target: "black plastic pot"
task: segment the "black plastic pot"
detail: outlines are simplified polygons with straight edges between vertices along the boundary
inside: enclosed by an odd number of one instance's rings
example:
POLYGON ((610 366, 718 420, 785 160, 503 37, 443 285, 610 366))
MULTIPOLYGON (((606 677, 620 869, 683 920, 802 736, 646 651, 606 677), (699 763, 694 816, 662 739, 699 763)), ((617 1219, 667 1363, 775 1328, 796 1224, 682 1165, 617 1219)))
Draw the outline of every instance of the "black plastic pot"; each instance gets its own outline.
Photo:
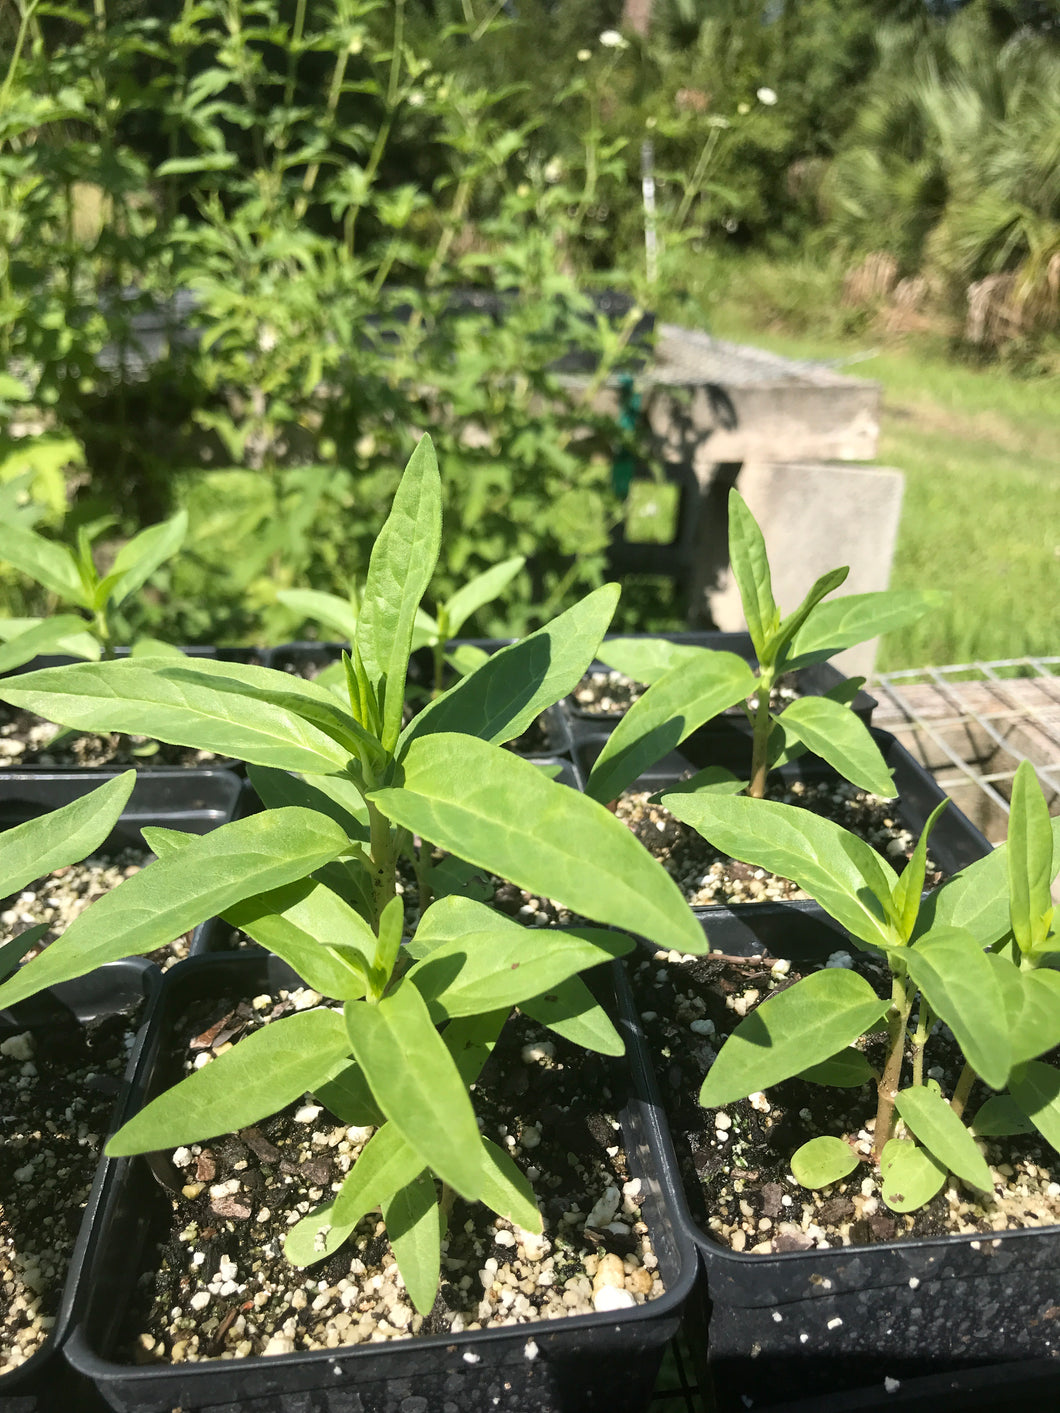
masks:
MULTIPOLYGON (((104 1159, 97 1170, 71 1257, 54 1325, 46 1341, 26 1363, 0 1377, 0 1407, 7 1413, 48 1413, 87 1407, 93 1392, 76 1377, 61 1356, 61 1348, 76 1318, 80 1275, 94 1248, 96 1229, 93 1222, 113 1178, 113 1164, 104 1159)), ((31 1029, 37 1036, 40 1050, 47 1045, 48 1037, 85 1021, 133 1013, 156 994, 161 980, 157 968, 141 958, 107 964, 82 978, 56 986, 12 1008, 0 1012, 0 1040, 31 1029)), ((109 1132, 113 1132, 144 1042, 145 1025, 141 1023, 133 1045, 121 1092, 116 1096, 109 1132)))
MULTIPOLYGON (((695 1252, 671 1222, 671 1179, 655 1164, 655 1114, 635 1097, 622 1108, 621 1120, 632 1175, 640 1176, 650 1196, 648 1219, 667 1292, 661 1299, 616 1316, 602 1314, 306 1353, 167 1366, 138 1367, 116 1363, 113 1354, 126 1309, 138 1297, 137 1280, 151 1268, 151 1240, 160 1220, 168 1217, 168 1200, 141 1159, 121 1162, 100 1219, 100 1239, 83 1283, 87 1292, 81 1321, 67 1345, 67 1358, 80 1373, 92 1379, 110 1407, 129 1413, 167 1413, 178 1406, 186 1413, 283 1413, 294 1410, 326 1410, 330 1413, 527 1413, 635 1410, 647 1405, 666 1341, 675 1333, 683 1304, 695 1278, 695 1252), (527 1341, 537 1345, 536 1358, 527 1356, 527 1341)), ((190 960, 168 974, 152 1017, 150 1035, 127 1114, 176 1077, 165 1054, 169 1018, 191 997, 232 984, 251 995, 271 985, 292 985, 295 974, 275 958, 210 958, 190 960)))
MULTIPOLYGON (((950 1236, 767 1255, 735 1252, 709 1237, 701 1189, 690 1176, 690 1187, 682 1186, 677 1218, 700 1251, 702 1276, 686 1312, 684 1332, 695 1362, 700 1389, 712 1389, 720 1413, 762 1408, 793 1413, 875 1413, 886 1409, 955 1410, 996 1408, 1000 1390, 1025 1380, 1028 1391, 1060 1393, 1060 1317, 1057 1312, 1060 1226, 987 1235, 950 1236)), ((781 924, 762 929, 767 946, 751 945, 729 917, 719 917, 709 931, 713 948, 734 956, 766 952, 799 960, 824 960, 836 944, 828 932, 813 944, 805 933, 794 948, 781 924)), ((641 1094, 660 1114, 663 1162, 680 1174, 682 1163, 665 1119, 659 1081, 643 1043, 630 1051, 641 1094)), ((637 1006, 627 985, 618 995, 625 1023, 643 1040, 637 1006)), ((1055 1406, 1048 1398, 1033 1407, 1055 1406)))
MULTIPOLYGON (((702 631, 681 633, 607 635, 625 638, 658 638, 672 643, 732 653, 754 664, 755 656, 750 634, 743 632, 702 631)), ((844 675, 827 662, 796 670, 795 674, 797 689, 802 695, 821 695, 846 681, 844 675)), ((613 726, 622 718, 623 712, 605 713, 589 711, 577 704, 573 696, 568 696, 563 702, 577 737, 613 726)), ((690 740, 705 732, 732 731, 746 738, 750 733, 750 724, 742 707, 738 703, 700 727, 690 740)), ((860 688, 852 702, 852 711, 869 726, 877 701, 860 688)), ((610 669, 599 658, 589 668, 590 675, 605 675, 610 669)))
MULTIPOLYGON (((841 930, 812 898, 785 902, 770 901, 693 908, 694 913, 707 922, 723 917, 747 947, 757 945, 763 927, 771 930, 773 923, 764 920, 776 914, 795 930, 794 937, 813 937, 819 925, 843 936, 841 930)), ((896 819, 917 838, 930 814, 945 796, 933 778, 891 734, 872 728, 872 734, 888 766, 893 770, 897 794, 896 819)), ((684 756, 687 742, 657 767, 642 776, 629 788, 656 792, 707 764, 723 766, 746 778, 750 769, 750 742, 733 735, 717 734, 695 764, 684 756)), ((992 851, 991 844, 951 801, 931 833, 930 853, 946 875, 951 875, 992 851)), ((838 779, 834 770, 817 757, 807 755, 782 767, 776 774, 782 780, 815 782, 838 779)), ((576 746, 576 760, 586 777, 607 736, 599 734, 584 739, 576 746)))

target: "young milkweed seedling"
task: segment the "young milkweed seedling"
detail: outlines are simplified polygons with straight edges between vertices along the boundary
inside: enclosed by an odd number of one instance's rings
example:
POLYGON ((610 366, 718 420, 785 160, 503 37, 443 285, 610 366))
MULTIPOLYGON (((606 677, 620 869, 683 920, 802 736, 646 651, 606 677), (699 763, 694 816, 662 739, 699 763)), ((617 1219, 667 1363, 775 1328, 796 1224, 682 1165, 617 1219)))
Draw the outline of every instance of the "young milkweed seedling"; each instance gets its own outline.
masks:
POLYGON ((132 1154, 198 1141, 253 1124, 309 1091, 346 1123, 377 1122, 378 1129, 333 1200, 289 1235, 290 1258, 305 1263, 333 1251, 366 1211, 381 1205, 403 1277, 418 1309, 429 1310, 438 1284, 438 1248, 444 1221, 438 1182, 530 1229, 541 1230, 529 1189, 502 1152, 480 1136, 468 1093, 513 1004, 573 1042, 614 1055, 623 1044, 579 974, 630 949, 627 935, 595 928, 529 931, 463 896, 442 897, 425 908, 412 940, 403 946, 403 903, 395 886, 400 855, 430 856, 430 843, 594 920, 645 935, 664 948, 702 952, 706 940, 672 881, 609 811, 500 747, 572 688, 595 654, 617 602, 617 586, 604 586, 527 638, 498 652, 402 726, 405 680, 417 613, 437 560, 441 531, 441 488, 433 448, 425 437, 408 464, 371 559, 346 671, 347 703, 325 688, 269 669, 205 661, 134 658, 48 669, 0 683, 0 697, 81 729, 134 731, 243 758, 268 808, 202 837, 155 829, 144 832, 158 859, 86 910, 51 947, 0 988, 0 1006, 117 957, 150 950, 216 913, 291 964, 310 987, 343 1003, 282 1018, 255 1033, 146 1107, 109 1144, 111 1154, 132 1154))
POLYGON ((770 708, 770 693, 779 675, 825 661, 839 651, 922 616, 930 608, 931 596, 915 591, 883 591, 822 602, 847 579, 848 567, 838 568, 818 578, 797 610, 783 618, 773 599, 770 571, 762 533, 738 491, 732 490, 728 502, 730 558, 757 660, 757 675, 744 659, 734 654, 656 639, 611 639, 603 644, 599 657, 610 666, 650 685, 617 725, 594 764, 587 783, 588 794, 603 802, 614 799, 638 777, 710 718, 757 693, 757 709, 744 706, 753 725, 751 779, 741 782, 729 771, 711 766, 693 779, 697 787, 762 797, 769 770, 808 751, 815 752, 855 785, 886 798, 893 794, 893 779, 869 731, 848 707, 865 679, 849 679, 827 695, 802 697, 777 715, 770 708))
MULTIPOLYGON (((992 1192, 994 1179, 974 1139, 1028 1131, 1032 1125, 1060 1152, 1060 1070, 1040 1058, 1060 1043, 1060 973, 1047 965, 1060 951, 1060 937, 1052 929, 1051 882, 1060 869, 1060 819, 1052 821, 1030 763, 1023 761, 1015 777, 1008 842, 922 899, 928 836, 946 801, 933 812, 901 877, 867 845, 834 823, 787 805, 732 796, 663 794, 664 805, 739 860, 791 876, 842 925, 860 948, 884 956, 891 973, 891 996, 881 1000, 864 977, 843 968, 820 969, 762 1002, 729 1036, 703 1083, 699 1102, 709 1109, 730 1103, 792 1077, 850 1088, 872 1082, 877 1092, 873 1156, 880 1168, 883 1200, 895 1211, 909 1211, 928 1203, 952 1173, 973 1188, 992 1192), (949 1097, 925 1072, 925 1056, 936 1020, 948 1026, 965 1059, 949 1097), (860 1047, 868 1032, 885 1026, 884 1064, 875 1071, 860 1047), (969 1128, 962 1117, 976 1081, 997 1092, 982 1104, 969 1128)), ((842 1137, 826 1135, 812 1139, 791 1156, 792 1173, 802 1185, 818 1188, 843 1179, 860 1161, 842 1137)))

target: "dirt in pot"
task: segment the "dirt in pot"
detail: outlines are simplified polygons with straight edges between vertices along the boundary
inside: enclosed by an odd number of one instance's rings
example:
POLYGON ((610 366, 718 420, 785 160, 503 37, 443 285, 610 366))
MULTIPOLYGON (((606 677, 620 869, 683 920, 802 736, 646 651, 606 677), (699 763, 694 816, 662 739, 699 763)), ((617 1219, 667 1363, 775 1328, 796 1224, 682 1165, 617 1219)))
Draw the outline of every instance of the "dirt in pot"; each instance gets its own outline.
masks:
MULTIPOLYGON (((482 902, 525 926, 536 927, 576 925, 587 921, 550 898, 532 893, 488 871, 459 860, 439 849, 432 850, 432 866, 437 872, 432 900, 449 893, 455 893, 482 902)), ((413 932, 421 915, 420 894, 414 866, 407 856, 399 858, 396 890, 402 896, 405 910, 404 925, 407 932, 413 932)))
MULTIPOLYGON (((640 1182, 630 1177, 615 1111, 623 1104, 620 1073, 610 1060, 579 1050, 515 1013, 471 1096, 484 1131, 505 1147, 532 1183, 546 1222, 540 1237, 457 1198, 449 1214, 439 1295, 426 1318, 412 1308, 377 1213, 364 1219, 348 1243, 324 1263, 301 1271, 282 1257, 283 1237, 289 1226, 336 1190, 374 1130, 347 1127, 309 1098, 236 1135, 178 1149, 172 1154, 175 1178, 183 1190, 169 1200, 172 1222, 138 1296, 131 1301, 122 1357, 138 1363, 191 1361, 326 1348, 558 1318, 571 1314, 632 1308, 664 1292, 646 1223, 642 1220, 640 1182), (585 1095, 592 1094, 600 1108, 587 1110, 585 1095)), ((187 1070, 263 1023, 322 1002, 314 991, 280 992, 190 1005, 177 1029, 194 1047, 183 1060, 187 1070)))
MULTIPOLYGON (((93 902, 145 867, 156 857, 148 850, 128 847, 113 853, 100 852, 81 862, 58 869, 4 900, 0 914, 0 946, 35 924, 45 923, 49 929, 26 957, 34 957, 63 933, 73 920, 93 902)), ((188 955, 191 935, 186 933, 148 954, 164 971, 188 955)))
MULTIPOLYGON (((913 1213, 898 1213, 886 1208, 871 1153, 877 1098, 874 1084, 844 1090, 793 1079, 720 1109, 702 1109, 697 1097, 704 1078, 726 1036, 769 995, 794 983, 803 974, 793 962, 771 958, 696 958, 660 953, 631 967, 631 980, 693 1213, 703 1230, 736 1252, 772 1253, 954 1234, 992 1234, 1015 1228, 1036 1228, 1060 1222, 1060 1158, 1038 1133, 979 1141, 994 1178, 994 1193, 985 1195, 953 1179, 930 1203, 913 1213), (800 1145, 819 1135, 833 1135, 848 1142, 861 1161, 849 1178, 819 1191, 801 1187, 790 1172, 790 1156, 800 1145)), ((942 1026, 928 1041, 926 1074, 951 1095, 964 1059, 948 1030, 942 1026)), ((826 965, 856 966, 882 996, 890 994, 889 968, 870 957, 836 951, 826 965)), ((876 1069, 882 1066, 883 1039, 869 1037, 863 1051, 876 1069)), ((965 1112, 970 1116, 993 1093, 977 1082, 965 1112)), ((907 1053, 904 1083, 909 1082, 911 1058, 907 1053)))
POLYGON ((66 734, 65 729, 29 712, 0 703, 0 768, 15 769, 30 766, 58 769, 104 767, 146 769, 199 767, 214 764, 220 759, 210 751, 161 743, 147 737, 117 733, 104 734, 80 733, 66 734))
POLYGON ((40 1348, 54 1323, 70 1259, 136 1029, 135 1017, 117 1016, 78 1024, 64 1008, 46 1026, 7 1035, 0 1042, 0 1109, 4 1134, 0 1149, 0 1281, 4 1295, 0 1304, 0 1375, 20 1366, 40 1348))
MULTIPOLYGON (((620 797, 615 812, 660 861, 693 906, 726 905, 761 901, 803 899, 809 896, 794 882, 729 858, 710 844, 690 826, 678 820, 661 805, 651 802, 651 791, 627 791, 620 797)), ((769 787, 768 799, 800 806, 831 819, 867 842, 899 873, 912 854, 917 838, 899 822, 895 800, 884 800, 841 780, 827 783, 795 781, 769 787)), ((932 888, 943 880, 943 875, 929 856, 924 887, 932 888)))

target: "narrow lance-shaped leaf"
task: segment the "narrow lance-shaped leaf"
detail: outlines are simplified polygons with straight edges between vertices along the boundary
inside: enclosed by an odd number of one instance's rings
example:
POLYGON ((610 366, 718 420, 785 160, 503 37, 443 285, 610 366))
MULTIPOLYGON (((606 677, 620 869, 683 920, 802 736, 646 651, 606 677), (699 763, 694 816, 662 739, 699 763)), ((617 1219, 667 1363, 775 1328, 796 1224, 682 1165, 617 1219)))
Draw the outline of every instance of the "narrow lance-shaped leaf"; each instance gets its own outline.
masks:
POLYGON ((662 947, 700 953, 707 943, 676 885, 619 820, 594 801, 542 776, 533 764, 472 738, 440 733, 412 742, 404 762, 404 787, 375 791, 372 798, 387 817, 467 860, 532 891, 549 897, 583 915, 648 937, 662 947))
POLYGON ((594 799, 607 804, 703 723, 753 692, 756 680, 747 662, 731 653, 704 653, 693 662, 679 663, 657 681, 628 710, 612 732, 592 768, 585 790, 594 799))
POLYGON ((143 586, 153 573, 179 550, 187 533, 188 515, 186 510, 182 510, 168 520, 143 530, 124 545, 116 557, 111 572, 99 587, 106 593, 96 605, 101 608, 108 600, 116 608, 143 586))
POLYGON ((295 805, 313 809, 328 816, 346 830, 352 840, 368 843, 370 838, 367 808, 353 781, 341 776, 316 776, 311 780, 274 768, 251 765, 246 773, 266 808, 276 808, 295 805))
POLYGON ((427 1166, 469 1201, 479 1199, 481 1184, 481 1161, 479 1132, 467 1091, 417 989, 408 983, 400 984, 376 1004, 355 1001, 346 1005, 346 1021, 353 1052, 381 1109, 427 1166))
POLYGON ((51 813, 27 821, 0 834, 0 898, 15 893, 28 883, 57 869, 82 860, 102 844, 116 824, 134 788, 136 772, 129 770, 51 813))
POLYGON ((846 596, 818 606, 793 638, 785 663, 786 670, 793 670, 827 660, 842 650, 894 629, 913 623, 944 601, 946 595, 916 590, 885 590, 846 596))
POLYGON ((845 566, 827 572, 816 580, 797 609, 781 621, 775 633, 767 641, 766 654, 761 660, 763 666, 783 665, 785 650, 793 637, 815 610, 823 598, 845 582, 850 568, 845 566))
POLYGON ((340 640, 351 643, 356 632, 357 614, 355 607, 348 601, 336 595, 316 590, 295 589, 277 591, 277 598, 283 605, 302 617, 322 624, 327 628, 335 632, 340 640))
POLYGON ((1048 935, 1053 913, 1050 892, 1050 885, 1053 873, 1053 841, 1049 809, 1030 760, 1023 759, 1018 766, 1013 783, 1007 842, 1008 877, 1012 929, 1021 952, 1032 958, 1048 935))
POLYGON ((14 523, 5 524, 0 558, 57 595, 63 600, 75 603, 86 609, 91 610, 91 596, 86 592, 74 555, 66 545, 49 540, 24 526, 14 523))
POLYGON ((989 1168, 979 1151, 972 1135, 947 1101, 935 1090, 927 1086, 916 1086, 897 1092, 895 1103, 899 1114, 910 1130, 939 1162, 964 1181, 985 1192, 993 1192, 993 1182, 989 1168))
POLYGON ((867 844, 838 825, 805 810, 776 802, 716 794, 688 795, 664 791, 660 800, 677 818, 689 824, 717 847, 741 861, 795 880, 847 930, 869 945, 888 946, 896 940, 891 899, 898 878, 888 864, 867 844))
POLYGON ((1013 1099, 1020 1110, 1057 1152, 1060 1152, 1060 1073, 1055 1066, 1040 1060, 1032 1060, 1016 1068, 1010 1078, 1009 1089, 1013 1099))
MULTIPOLYGON (((7 673, 42 654, 69 651, 68 641, 72 635, 83 633, 85 620, 75 615, 58 615, 41 622, 6 641, 0 649, 0 672, 7 673)), ((98 656, 98 648, 95 654, 87 653, 77 654, 86 657, 98 656)))
POLYGON ((711 650, 693 645, 673 643, 658 637, 605 639, 598 651, 598 656, 603 663, 636 681, 650 685, 680 663, 691 663, 711 650))
POLYGON ((532 1186, 507 1152, 487 1138, 482 1139, 484 1161, 483 1165, 484 1177, 482 1201, 494 1212, 528 1231, 539 1233, 543 1230, 543 1221, 535 1200, 532 1186))
POLYGON ((926 871, 928 841, 935 824, 949 802, 948 797, 938 804, 927 819, 913 852, 895 887, 893 895, 894 913, 897 920, 901 939, 906 942, 911 938, 918 918, 926 871))
POLYGON ((859 787, 888 799, 895 794, 893 776, 869 730, 853 712, 825 697, 807 696, 792 703, 782 714, 780 721, 788 735, 794 735, 810 750, 822 758, 848 780, 859 787))
POLYGON ((0 698, 73 728, 147 735, 166 742, 214 751, 258 764, 311 773, 331 774, 344 769, 360 738, 355 724, 331 694, 316 685, 270 669, 205 660, 127 659, 50 668, 12 678, 0 683, 0 698))
POLYGON ((428 1315, 437 1295, 440 1273, 440 1250, 443 1227, 434 1178, 427 1171, 422 1173, 382 1202, 382 1213, 390 1243, 403 1281, 414 1306, 421 1315, 428 1315))
POLYGON ((535 720, 539 713, 573 690, 591 661, 610 622, 619 597, 618 585, 604 585, 528 637, 491 655, 488 660, 429 705, 405 728, 398 751, 401 755, 415 739, 434 733, 455 731, 499 744, 517 737, 535 720))
POLYGON ((746 621, 759 661, 763 661, 769 640, 779 624, 779 615, 772 593, 771 577, 764 539, 758 525, 739 492, 731 489, 728 504, 729 552, 733 573, 740 595, 746 621))
POLYGON ((441 486, 433 445, 426 435, 419 442, 403 474, 388 517, 372 549, 367 579, 356 629, 356 643, 373 686, 386 682, 381 739, 385 750, 393 751, 400 733, 404 685, 410 651, 416 611, 433 575, 439 552, 441 532, 441 486))
POLYGON ((173 940, 210 916, 221 914, 243 897, 287 884, 310 873, 346 848, 346 837, 333 822, 311 812, 294 808, 263 813, 219 828, 134 874, 74 919, 65 933, 0 989, 0 1006, 7 1006, 58 982, 81 976, 108 961, 148 952, 173 940))
POLYGON ((108 1156, 125 1156, 200 1141, 250 1126, 302 1096, 346 1064, 349 1046, 340 1013, 317 1008, 287 1016, 262 1027, 152 1101, 129 1120, 106 1145, 108 1156))
POLYGON ((989 1086, 997 1090, 1005 1085, 1011 1065, 1011 1050, 1002 992, 990 961, 972 933, 959 929, 934 929, 901 953, 909 973, 935 1013, 950 1027, 967 1061, 989 1086))
POLYGON ((734 1101, 799 1074, 809 1066, 823 1062, 865 1033, 888 1010, 888 1002, 877 997, 870 984, 851 970, 831 968, 811 974, 789 988, 768 998, 740 1023, 722 1047, 701 1088, 700 1104, 710 1108, 734 1101))

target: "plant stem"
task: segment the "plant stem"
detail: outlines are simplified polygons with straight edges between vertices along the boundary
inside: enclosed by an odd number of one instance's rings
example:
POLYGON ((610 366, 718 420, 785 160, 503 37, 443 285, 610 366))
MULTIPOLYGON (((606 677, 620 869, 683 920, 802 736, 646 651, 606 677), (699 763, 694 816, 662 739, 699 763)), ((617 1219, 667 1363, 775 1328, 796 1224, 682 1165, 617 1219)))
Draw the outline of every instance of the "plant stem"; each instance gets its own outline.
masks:
POLYGON ((923 1067, 925 1047, 929 1033, 935 1019, 935 1015, 926 1001, 921 997, 918 1013, 917 1027, 913 1037, 913 1086, 918 1087, 923 1085, 923 1067))
POLYGON ((951 1107, 958 1116, 962 1115, 971 1091, 978 1077, 970 1065, 966 1062, 961 1072, 951 1100, 951 1107))
POLYGON ((883 1072, 877 1084, 878 1100, 875 1130, 873 1138, 873 1158, 878 1161, 883 1148, 893 1135, 895 1106, 895 1100, 900 1084, 908 1018, 912 1005, 914 993, 905 974, 895 974, 892 985, 892 1012, 888 1019, 889 1041, 887 1058, 883 1072))
POLYGON ((772 669, 761 672, 758 688, 758 704, 754 719, 751 776, 747 791, 750 798, 764 798, 768 768, 768 745, 772 727, 769 705, 773 678, 772 669))
POLYGON ((390 823, 369 799, 367 803, 370 828, 370 848, 374 911, 373 928, 378 934, 379 920, 386 905, 395 895, 396 858, 390 823))

